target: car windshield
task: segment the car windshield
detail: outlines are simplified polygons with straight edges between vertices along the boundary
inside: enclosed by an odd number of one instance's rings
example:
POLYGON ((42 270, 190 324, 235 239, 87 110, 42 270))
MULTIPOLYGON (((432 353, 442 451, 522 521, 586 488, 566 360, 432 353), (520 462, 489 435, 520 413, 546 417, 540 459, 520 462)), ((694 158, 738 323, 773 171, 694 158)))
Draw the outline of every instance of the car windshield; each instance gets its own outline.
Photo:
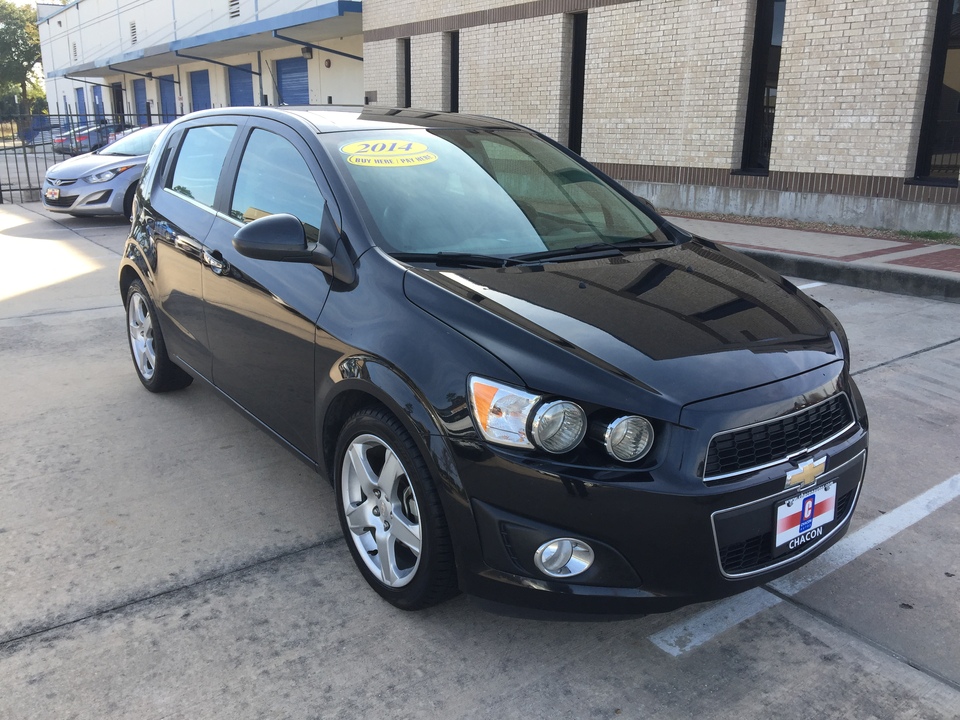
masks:
POLYGON ((98 154, 102 155, 135 156, 147 154, 165 125, 156 125, 134 132, 119 139, 113 143, 101 149, 98 154))
POLYGON ((607 245, 670 242, 653 218, 595 174, 552 145, 527 132, 510 130, 472 130, 369 131, 339 134, 326 140, 338 166, 353 186, 380 236, 376 241, 391 253, 407 255, 463 254, 490 255, 502 258, 570 253, 593 252, 607 245))

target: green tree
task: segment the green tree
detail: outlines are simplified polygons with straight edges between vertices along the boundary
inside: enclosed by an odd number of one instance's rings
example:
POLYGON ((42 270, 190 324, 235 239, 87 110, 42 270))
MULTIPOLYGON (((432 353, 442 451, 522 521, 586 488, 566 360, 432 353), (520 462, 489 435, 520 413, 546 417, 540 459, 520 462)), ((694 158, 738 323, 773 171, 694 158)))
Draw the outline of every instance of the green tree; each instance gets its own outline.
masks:
POLYGON ((0 87, 9 83, 16 85, 20 89, 21 107, 29 113, 30 104, 28 93, 31 72, 41 59, 39 36, 36 23, 36 8, 16 4, 7 0, 0 0, 0 58, 0 87))

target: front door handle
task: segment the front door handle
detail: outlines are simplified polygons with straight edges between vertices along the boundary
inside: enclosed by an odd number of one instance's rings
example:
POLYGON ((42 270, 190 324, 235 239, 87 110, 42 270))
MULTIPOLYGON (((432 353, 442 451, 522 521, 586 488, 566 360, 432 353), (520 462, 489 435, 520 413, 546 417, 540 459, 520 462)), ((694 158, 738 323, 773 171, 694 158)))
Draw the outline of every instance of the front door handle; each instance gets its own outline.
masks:
POLYGON ((214 250, 212 253, 205 249, 203 250, 203 262, 210 267, 213 272, 218 275, 225 275, 229 269, 229 264, 224 260, 220 251, 214 250))

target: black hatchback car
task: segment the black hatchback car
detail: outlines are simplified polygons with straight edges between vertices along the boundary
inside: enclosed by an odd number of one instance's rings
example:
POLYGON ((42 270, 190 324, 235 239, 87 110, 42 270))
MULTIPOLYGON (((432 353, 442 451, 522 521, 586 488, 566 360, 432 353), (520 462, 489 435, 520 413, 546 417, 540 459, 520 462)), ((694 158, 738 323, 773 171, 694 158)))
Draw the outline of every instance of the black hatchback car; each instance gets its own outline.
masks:
POLYGON ((779 276, 738 253, 680 230, 596 169, 551 140, 520 126, 488 118, 401 110, 235 108, 192 114, 166 127, 147 160, 119 275, 135 368, 145 388, 158 393, 202 380, 333 484, 343 534, 362 575, 379 594, 401 609, 425 608, 461 590, 489 603, 549 612, 643 613, 733 594, 783 574, 808 561, 844 535, 857 502, 867 461, 867 414, 850 374, 848 340, 835 316, 779 276))

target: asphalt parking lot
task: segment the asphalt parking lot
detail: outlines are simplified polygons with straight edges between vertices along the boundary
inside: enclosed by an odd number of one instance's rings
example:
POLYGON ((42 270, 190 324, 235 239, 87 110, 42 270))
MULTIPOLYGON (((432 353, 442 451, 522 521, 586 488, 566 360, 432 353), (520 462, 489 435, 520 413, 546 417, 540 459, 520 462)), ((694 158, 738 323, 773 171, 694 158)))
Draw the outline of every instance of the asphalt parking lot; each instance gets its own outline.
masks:
POLYGON ((366 587, 340 537, 331 490, 291 456, 201 386, 159 397, 143 391, 131 366, 115 273, 127 226, 122 220, 54 218, 34 204, 0 207, 0 717, 5 718, 621 718, 960 718, 960 361, 960 313, 955 304, 796 280, 844 321, 853 349, 855 374, 870 412, 872 438, 866 481, 852 529, 838 546, 813 563, 774 584, 728 600, 620 622, 540 622, 491 616, 463 597, 414 615, 393 609, 366 587))

